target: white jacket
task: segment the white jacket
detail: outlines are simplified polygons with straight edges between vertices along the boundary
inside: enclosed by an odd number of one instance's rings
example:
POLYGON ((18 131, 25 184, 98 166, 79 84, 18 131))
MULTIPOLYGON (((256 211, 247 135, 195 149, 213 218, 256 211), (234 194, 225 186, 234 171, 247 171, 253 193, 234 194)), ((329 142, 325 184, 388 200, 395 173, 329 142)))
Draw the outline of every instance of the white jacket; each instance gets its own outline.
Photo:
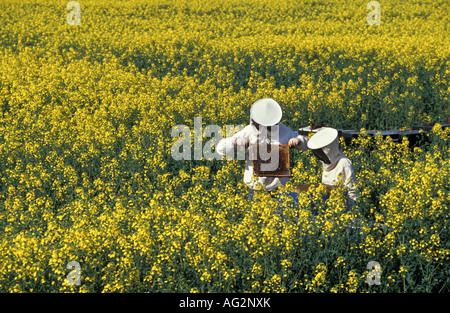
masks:
MULTIPOLYGON (((287 145, 291 138, 298 138, 299 143, 295 148, 303 151, 307 150, 307 143, 308 139, 280 123, 278 131, 278 138, 264 135, 264 132, 260 132, 254 125, 250 124, 232 136, 221 140, 217 145, 216 150, 220 155, 233 156, 235 151, 235 147, 234 143, 237 138, 248 138, 250 145, 258 143, 282 144, 287 145)), ((250 189, 261 189, 264 185, 266 191, 271 191, 282 185, 284 185, 289 181, 289 177, 253 177, 253 170, 252 161, 249 157, 249 147, 246 151, 246 158, 247 160, 244 173, 244 182, 250 189)))
POLYGON ((356 182, 356 178, 354 170, 351 162, 339 149, 339 143, 338 138, 328 145, 322 148, 324 153, 326 154, 331 162, 331 164, 326 164, 322 162, 323 167, 322 180, 323 184, 331 185, 335 185, 341 180, 348 191, 348 196, 352 204, 357 200, 358 192, 356 182))

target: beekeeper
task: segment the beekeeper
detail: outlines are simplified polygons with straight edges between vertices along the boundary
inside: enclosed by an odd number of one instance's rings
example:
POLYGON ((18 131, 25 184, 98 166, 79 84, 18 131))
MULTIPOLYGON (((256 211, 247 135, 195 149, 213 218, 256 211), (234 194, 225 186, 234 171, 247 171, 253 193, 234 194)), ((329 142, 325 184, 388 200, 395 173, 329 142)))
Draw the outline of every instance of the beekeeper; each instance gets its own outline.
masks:
POLYGON ((250 110, 250 124, 230 137, 223 139, 217 144, 216 151, 221 155, 232 156, 239 147, 245 149, 246 154, 245 156, 247 160, 244 173, 244 182, 249 188, 249 197, 252 198, 254 190, 264 190, 270 192, 275 191, 279 186, 284 185, 289 181, 289 177, 257 177, 253 175, 253 169, 252 160, 249 156, 250 152, 250 146, 257 143, 278 144, 289 145, 290 148, 295 148, 299 150, 307 150, 307 138, 301 135, 280 123, 282 116, 282 110, 279 104, 274 100, 269 98, 265 98, 256 101, 252 106, 250 110))
POLYGON ((343 181, 343 186, 347 189, 348 197, 348 208, 354 205, 357 199, 358 193, 355 173, 351 162, 339 149, 339 143, 338 130, 331 128, 324 128, 312 136, 308 141, 307 146, 321 162, 323 166, 322 183, 331 186, 337 185, 339 181, 343 181))

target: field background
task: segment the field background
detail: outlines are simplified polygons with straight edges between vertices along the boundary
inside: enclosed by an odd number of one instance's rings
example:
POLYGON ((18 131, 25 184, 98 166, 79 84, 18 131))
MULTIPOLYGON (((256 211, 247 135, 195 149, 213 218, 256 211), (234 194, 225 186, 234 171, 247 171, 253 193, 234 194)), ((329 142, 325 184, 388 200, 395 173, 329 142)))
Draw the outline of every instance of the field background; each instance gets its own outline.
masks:
MULTIPOLYGON (((397 143, 365 136, 342 148, 353 163, 361 192, 356 211, 344 212, 342 192, 336 191, 327 203, 320 202, 321 189, 301 195, 299 208, 286 201, 284 215, 278 215, 275 202, 263 194, 249 202, 242 180, 243 161, 174 161, 169 151, 175 139, 170 136, 172 127, 183 123, 193 129, 194 116, 202 117, 203 125, 248 124, 250 105, 259 98, 272 97, 283 107, 283 123, 294 129, 325 123, 340 129, 397 129, 417 124, 444 123, 450 114, 449 28, 450 8, 447 1, 381 1, 381 26, 369 26, 366 21, 368 1, 103 1, 81 0, 81 26, 67 25, 67 1, 0 1, 0 291, 5 292, 180 292, 250 292, 441 292, 450 290, 449 193, 449 132, 436 125, 423 144, 411 149, 406 141, 397 143), (368 261, 378 261, 382 267, 381 286, 366 284, 368 261), (69 285, 66 280, 70 260, 81 264, 81 285, 69 285), (365 226, 360 235, 352 233, 347 223, 356 216, 365 226), (312 203, 328 209, 312 221, 310 217, 312 203), (371 222, 383 222, 386 229, 369 227, 371 222)), ((320 183, 321 168, 310 152, 293 153, 293 182, 320 183)))

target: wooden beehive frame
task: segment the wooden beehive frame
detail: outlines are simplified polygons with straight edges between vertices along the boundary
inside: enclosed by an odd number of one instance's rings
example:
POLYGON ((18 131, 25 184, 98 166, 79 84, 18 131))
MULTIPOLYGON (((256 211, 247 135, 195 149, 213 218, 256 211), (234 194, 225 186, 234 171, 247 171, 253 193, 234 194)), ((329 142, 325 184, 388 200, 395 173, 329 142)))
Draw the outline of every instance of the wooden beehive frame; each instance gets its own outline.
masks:
MULTIPOLYGON (((288 145, 277 145, 279 150, 279 161, 278 168, 274 171, 260 171, 261 166, 260 165, 266 161, 260 159, 259 148, 261 144, 260 143, 251 145, 251 154, 255 151, 256 146, 256 158, 252 156, 252 162, 254 175, 260 177, 292 177, 290 170, 289 147, 288 145)), ((271 146, 275 144, 267 144, 267 150, 269 154, 270 152, 271 146)))

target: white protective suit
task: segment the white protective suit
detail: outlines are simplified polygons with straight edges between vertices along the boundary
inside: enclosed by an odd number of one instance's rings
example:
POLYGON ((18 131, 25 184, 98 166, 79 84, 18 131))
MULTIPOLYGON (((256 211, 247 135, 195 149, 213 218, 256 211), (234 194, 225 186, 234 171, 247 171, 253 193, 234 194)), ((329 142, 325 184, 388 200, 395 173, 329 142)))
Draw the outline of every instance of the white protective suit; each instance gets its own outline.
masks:
MULTIPOLYGON (((322 181, 323 184, 332 185, 336 185, 339 180, 343 180, 343 185, 348 189, 349 205, 352 206, 356 201, 358 196, 358 192, 355 173, 351 162, 339 149, 339 138, 336 134, 336 138, 331 143, 319 149, 316 149, 316 152, 321 149, 329 160, 329 164, 328 164, 321 160, 323 166, 322 181)), ((310 149, 316 147, 308 145, 310 149)), ((313 141, 313 137, 309 140, 313 141)))
MULTIPOLYGON (((248 138, 249 147, 253 144, 259 143, 282 144, 287 145, 291 138, 296 138, 299 140, 299 144, 294 148, 304 151, 308 149, 307 146, 308 139, 280 123, 272 128, 278 128, 278 137, 276 134, 276 130, 264 132, 264 131, 259 130, 251 123, 232 136, 221 140, 218 144, 216 150, 219 154, 231 156, 234 155, 236 138, 237 140, 237 144, 246 142, 245 138, 248 138), (245 139, 243 140, 237 138, 239 138, 245 139)), ((253 168, 252 161, 249 157, 249 152, 250 148, 247 148, 246 153, 246 164, 244 174, 244 182, 250 189, 257 190, 264 186, 266 191, 271 191, 282 185, 284 185, 289 181, 290 177, 253 177, 253 168)))

